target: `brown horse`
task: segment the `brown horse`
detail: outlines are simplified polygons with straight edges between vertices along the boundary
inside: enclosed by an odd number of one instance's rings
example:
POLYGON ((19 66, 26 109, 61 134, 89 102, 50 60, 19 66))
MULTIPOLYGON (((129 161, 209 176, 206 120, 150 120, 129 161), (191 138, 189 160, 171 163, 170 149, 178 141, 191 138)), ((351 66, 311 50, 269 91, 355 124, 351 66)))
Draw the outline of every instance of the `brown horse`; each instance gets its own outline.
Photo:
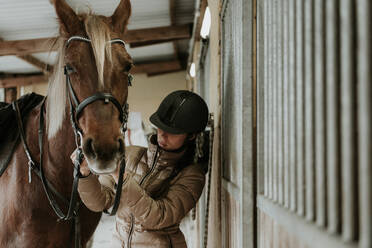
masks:
MULTIPOLYGON (((44 110, 40 105, 32 110, 24 124, 27 142, 32 156, 38 161, 39 156, 38 139, 38 131, 40 111, 45 111, 46 120, 45 122, 47 135, 43 138, 43 166, 47 180, 67 199, 69 199, 73 177, 73 167, 69 157, 76 147, 74 137, 73 129, 70 122, 68 98, 69 91, 65 80, 64 67, 69 75, 72 87, 79 101, 100 92, 111 94, 122 106, 126 103, 128 90, 128 75, 132 62, 124 46, 110 41, 117 38, 124 39, 124 35, 130 14, 131 8, 129 0, 122 0, 112 16, 107 17, 90 14, 76 14, 64 0, 54 0, 53 2, 60 24, 60 45, 59 58, 54 70, 54 74, 49 83, 49 88, 44 110), (91 42, 82 42, 76 39, 66 44, 71 37, 85 37, 91 42)), ((8 168, 0 179, 0 247, 44 247, 74 247, 74 228, 70 221, 57 221, 57 217, 51 207, 43 190, 41 181, 33 172, 31 184, 28 175, 28 160, 21 143, 19 144, 11 160, 8 168)), ((100 101, 94 101, 83 109, 78 120, 78 124, 84 134, 81 140, 84 154, 92 166, 91 170, 97 173, 108 173, 114 171, 124 152, 123 141, 123 136, 120 129, 121 123, 117 106, 100 101)), ((83 248, 92 235, 99 221, 101 213, 95 213, 90 211, 82 204, 79 211, 81 224, 81 241, 83 248)), ((62 207, 62 211, 67 211, 67 207, 62 207)))

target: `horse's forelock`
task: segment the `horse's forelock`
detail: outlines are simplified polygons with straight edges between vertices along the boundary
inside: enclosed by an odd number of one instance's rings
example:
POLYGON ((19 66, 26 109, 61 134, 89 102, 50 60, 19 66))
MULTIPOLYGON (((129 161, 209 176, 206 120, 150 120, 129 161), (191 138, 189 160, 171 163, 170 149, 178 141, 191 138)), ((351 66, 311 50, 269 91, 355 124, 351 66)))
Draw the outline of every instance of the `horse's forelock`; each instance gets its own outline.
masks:
POLYGON ((108 65, 112 65, 111 43, 108 42, 111 40, 110 30, 107 24, 103 21, 102 17, 94 15, 87 15, 84 21, 86 31, 88 35, 91 40, 91 43, 95 57, 96 61, 98 75, 99 81, 102 86, 104 85, 104 72, 105 58, 109 61, 108 65))
MULTIPOLYGON (((58 131, 62 126, 66 111, 65 111, 67 100, 67 90, 64 73, 64 67, 65 63, 64 59, 65 55, 65 45, 66 39, 58 39, 59 50, 58 57, 54 72, 49 81, 47 104, 47 119, 48 137, 49 139, 55 136, 58 131)), ((86 32, 91 40, 91 43, 96 61, 99 83, 103 88, 104 84, 104 70, 105 60, 107 59, 111 67, 112 63, 111 44, 107 41, 111 40, 109 26, 98 16, 89 14, 84 16, 84 21, 86 32)))

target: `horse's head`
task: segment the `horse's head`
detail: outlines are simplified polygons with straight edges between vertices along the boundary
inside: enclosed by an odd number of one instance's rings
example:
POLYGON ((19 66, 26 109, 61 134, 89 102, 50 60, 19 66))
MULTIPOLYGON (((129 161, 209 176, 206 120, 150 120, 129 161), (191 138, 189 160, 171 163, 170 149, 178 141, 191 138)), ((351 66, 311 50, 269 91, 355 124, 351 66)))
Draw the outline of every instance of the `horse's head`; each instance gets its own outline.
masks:
POLYGON ((131 9, 130 0, 122 0, 112 16, 107 17, 90 14, 76 14, 64 0, 55 0, 53 1, 60 24, 60 32, 61 42, 60 57, 48 90, 48 135, 51 139, 63 126, 63 121, 68 113, 69 97, 73 108, 77 125, 83 135, 81 140, 83 151, 92 171, 99 174, 113 172, 124 153, 124 139, 121 129, 123 119, 120 112, 122 107, 126 105, 128 92, 129 71, 132 65, 132 61, 125 48, 124 44, 116 39, 123 40, 131 9), (93 95, 86 106, 77 106, 93 95))

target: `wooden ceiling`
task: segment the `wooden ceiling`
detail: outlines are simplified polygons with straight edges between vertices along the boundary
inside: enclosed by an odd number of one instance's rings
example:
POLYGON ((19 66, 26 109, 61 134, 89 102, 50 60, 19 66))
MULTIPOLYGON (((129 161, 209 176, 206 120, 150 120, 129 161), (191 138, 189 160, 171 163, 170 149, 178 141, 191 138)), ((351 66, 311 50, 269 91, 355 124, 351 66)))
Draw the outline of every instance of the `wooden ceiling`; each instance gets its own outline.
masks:
MULTIPOLYGON (((125 41, 129 44, 131 48, 148 46, 161 43, 172 42, 174 50, 174 58, 166 61, 162 60, 156 61, 144 61, 136 63, 131 73, 145 73, 150 76, 182 70, 186 70, 187 59, 187 55, 181 54, 177 46, 177 41, 190 39, 193 31, 193 23, 177 25, 176 20, 176 0, 169 0, 169 5, 171 24, 170 26, 128 30, 125 41)), ((39 83, 47 82, 48 76, 53 69, 53 66, 42 61, 31 54, 55 51, 56 49, 53 45, 56 37, 22 40, 10 40, 4 41, 0 36, 0 56, 15 56, 39 69, 42 73, 22 74, 10 74, 0 73, 0 88, 7 88, 16 87, 39 83)))

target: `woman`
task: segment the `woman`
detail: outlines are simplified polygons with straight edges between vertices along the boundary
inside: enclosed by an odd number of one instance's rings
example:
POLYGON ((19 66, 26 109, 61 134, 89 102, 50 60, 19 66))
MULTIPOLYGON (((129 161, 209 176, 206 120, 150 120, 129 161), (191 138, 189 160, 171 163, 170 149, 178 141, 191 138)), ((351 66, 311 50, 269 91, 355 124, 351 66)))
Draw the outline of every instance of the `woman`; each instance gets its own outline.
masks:
MULTIPOLYGON (((205 182, 204 170, 201 165, 193 163, 195 148, 195 139, 198 133, 204 131, 208 121, 208 107, 202 98, 196 94, 188 91, 175 91, 167 96, 161 103, 157 111, 150 117, 150 121, 157 127, 157 134, 150 137, 150 144, 148 149, 134 146, 126 148, 126 168, 120 204, 116 216, 116 228, 113 241, 114 247, 140 248, 151 247, 187 247, 184 236, 179 228, 179 224, 189 211, 194 208, 202 192, 205 182)), ((85 161, 81 166, 81 174, 85 177, 80 180, 78 189, 81 198, 85 205, 93 211, 102 211, 109 208, 113 205, 118 172, 111 175, 100 176, 92 175, 89 170, 88 166, 85 161)))

